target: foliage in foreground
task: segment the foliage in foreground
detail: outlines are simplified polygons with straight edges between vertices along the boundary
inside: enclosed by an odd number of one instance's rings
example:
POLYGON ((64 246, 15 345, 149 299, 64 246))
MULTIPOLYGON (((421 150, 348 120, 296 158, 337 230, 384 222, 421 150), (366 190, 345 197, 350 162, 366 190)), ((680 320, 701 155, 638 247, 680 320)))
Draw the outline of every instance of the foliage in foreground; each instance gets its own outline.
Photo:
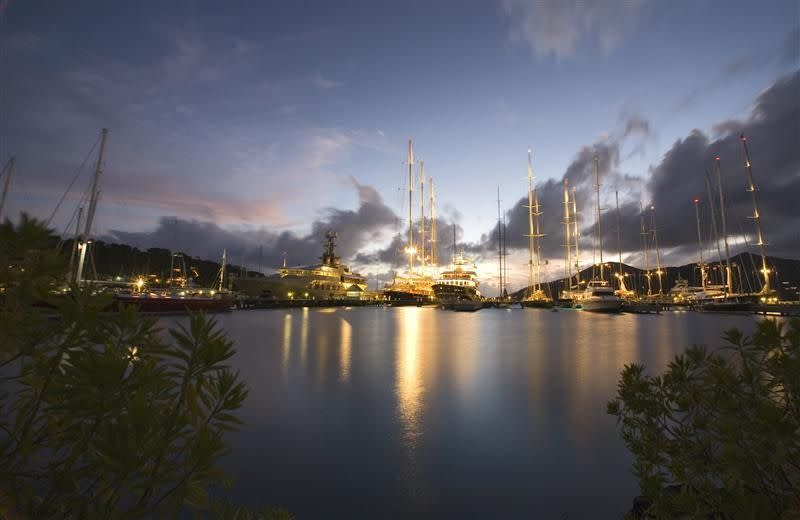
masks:
POLYGON ((727 331, 723 337, 727 345, 713 353, 697 346, 676 357, 662 376, 647 376, 642 365, 627 365, 622 372, 616 399, 608 403, 608 413, 616 417, 623 439, 635 458, 634 468, 642 493, 650 502, 647 516, 659 518, 687 515, 700 518, 800 518, 800 347, 800 320, 792 320, 787 328, 773 319, 760 320, 751 339, 735 328, 727 331))
POLYGON ((41 223, 23 216, 16 228, 7 220, 0 228, 0 516, 47 517, 115 517, 174 516, 185 508, 208 511, 221 518, 289 518, 285 512, 274 510, 254 513, 211 501, 208 494, 209 486, 230 482, 215 463, 225 451, 223 435, 241 424, 234 414, 248 394, 245 386, 226 364, 236 350, 214 321, 202 315, 192 315, 187 326, 180 325, 163 334, 152 321, 130 310, 112 316, 102 312, 109 300, 91 294, 91 289, 72 288, 67 295, 54 291, 66 271, 52 247, 52 235, 41 223))

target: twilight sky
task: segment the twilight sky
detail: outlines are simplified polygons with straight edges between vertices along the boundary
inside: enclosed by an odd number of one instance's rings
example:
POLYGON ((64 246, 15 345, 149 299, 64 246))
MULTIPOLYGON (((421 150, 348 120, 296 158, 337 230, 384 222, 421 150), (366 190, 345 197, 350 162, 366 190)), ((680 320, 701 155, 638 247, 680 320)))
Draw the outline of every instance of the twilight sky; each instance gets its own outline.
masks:
POLYGON ((486 285, 492 285, 497 185, 509 219, 513 289, 525 280, 527 210, 518 205, 526 190, 526 150, 533 148, 534 168, 542 194, 544 242, 554 276, 562 270, 559 185, 566 174, 584 207, 585 251, 591 251, 591 156, 601 156, 605 228, 614 227, 614 189, 619 189, 625 260, 638 266, 638 203, 656 202, 666 264, 687 261, 697 256, 692 197, 705 197, 704 172, 720 154, 730 203, 732 232, 752 237, 738 134, 747 131, 767 236, 774 254, 800 257, 800 215, 795 206, 800 187, 800 9, 796 0, 762 2, 617 0, 591 1, 221 2, 186 1, 150 2, 0 0, 0 115, 0 160, 16 153, 18 165, 7 210, 13 215, 25 210, 47 219, 78 170, 82 172, 51 222, 63 232, 90 180, 93 157, 80 169, 102 126, 110 131, 95 233, 143 247, 162 246, 214 258, 226 246, 233 261, 255 263, 262 245, 264 266, 276 266, 285 250, 291 264, 311 263, 320 252, 320 236, 331 227, 340 233, 340 253, 367 274, 390 270, 401 244, 394 235, 406 225, 404 162, 407 138, 414 137, 415 154, 435 180, 441 227, 457 222, 460 240, 479 259, 486 285))

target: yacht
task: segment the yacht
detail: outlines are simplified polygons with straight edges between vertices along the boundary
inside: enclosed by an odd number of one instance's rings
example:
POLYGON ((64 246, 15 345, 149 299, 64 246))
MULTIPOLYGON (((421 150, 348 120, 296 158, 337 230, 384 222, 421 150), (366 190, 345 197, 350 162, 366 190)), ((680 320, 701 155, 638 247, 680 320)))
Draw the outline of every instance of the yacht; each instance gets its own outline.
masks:
POLYGON ((606 280, 592 280, 587 285, 585 290, 575 301, 575 307, 590 312, 604 312, 609 313, 621 311, 622 303, 622 299, 615 294, 614 290, 606 280))
POLYGON ((442 308, 460 311, 475 311, 483 307, 483 300, 478 289, 480 284, 477 278, 476 267, 473 262, 464 256, 462 252, 454 257, 451 268, 443 271, 432 287, 434 293, 438 302, 442 308))
POLYGON ((287 267, 285 262, 276 274, 266 277, 238 279, 235 283, 237 289, 246 296, 281 300, 302 299, 325 300, 364 299, 368 298, 367 281, 364 276, 351 271, 350 267, 342 263, 335 252, 336 232, 328 231, 325 236, 325 243, 320 265, 301 267, 287 267))

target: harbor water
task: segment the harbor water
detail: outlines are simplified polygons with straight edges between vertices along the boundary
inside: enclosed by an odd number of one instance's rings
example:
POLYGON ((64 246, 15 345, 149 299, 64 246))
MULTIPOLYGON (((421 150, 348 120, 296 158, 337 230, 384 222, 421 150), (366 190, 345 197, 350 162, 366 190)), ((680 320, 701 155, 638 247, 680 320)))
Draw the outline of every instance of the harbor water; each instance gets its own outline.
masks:
MULTIPOLYGON (((369 307, 240 311, 216 317, 239 350, 231 362, 251 389, 240 415, 245 425, 226 439, 231 450, 222 463, 236 483, 230 492, 235 504, 283 506, 300 520, 308 518, 621 518, 639 491, 631 470, 632 460, 618 434, 614 418, 606 414, 606 403, 615 396, 618 375, 626 363, 644 363, 651 372, 662 371, 673 356, 692 344, 721 345, 720 334, 734 325, 751 334, 758 317, 672 312, 656 315, 598 315, 571 310, 487 309, 471 314, 416 307, 394 308, 369 307)), ((164 327, 185 318, 164 318, 164 327)))

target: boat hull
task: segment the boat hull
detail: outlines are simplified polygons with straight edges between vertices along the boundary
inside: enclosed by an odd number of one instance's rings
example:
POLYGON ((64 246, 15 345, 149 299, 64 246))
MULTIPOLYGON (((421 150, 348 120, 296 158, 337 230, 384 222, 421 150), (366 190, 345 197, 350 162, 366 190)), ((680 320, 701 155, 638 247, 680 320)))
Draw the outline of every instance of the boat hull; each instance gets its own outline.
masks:
POLYGON ((603 313, 616 313, 621 312, 622 305, 622 301, 618 299, 597 299, 587 298, 578 302, 577 306, 584 311, 588 312, 603 313))
POLYGON ((553 302, 549 300, 524 300, 520 302, 523 308, 533 308, 531 309, 540 308, 548 309, 553 307, 553 302))
POLYGON ((212 313, 231 312, 233 301, 228 298, 179 297, 137 296, 128 296, 116 295, 111 306, 111 310, 118 311, 125 306, 133 306, 140 312, 154 314, 181 314, 191 312, 201 312, 212 313))
POLYGON ((462 300, 464 301, 455 302, 450 304, 446 304, 446 308, 450 308, 455 311, 462 312, 473 312, 479 310, 483 307, 483 302, 475 300, 462 300))

